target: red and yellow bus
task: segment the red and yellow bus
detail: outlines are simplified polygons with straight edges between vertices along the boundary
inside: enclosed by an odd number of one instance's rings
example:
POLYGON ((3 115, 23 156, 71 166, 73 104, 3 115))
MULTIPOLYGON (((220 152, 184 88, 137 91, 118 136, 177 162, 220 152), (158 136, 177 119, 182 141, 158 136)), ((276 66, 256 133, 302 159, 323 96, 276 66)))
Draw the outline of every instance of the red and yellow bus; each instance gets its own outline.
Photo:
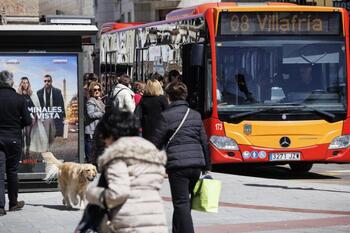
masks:
POLYGON ((308 172, 314 163, 350 163, 350 145, 349 74, 349 19, 347 11, 341 8, 301 6, 284 3, 212 3, 170 12, 164 21, 121 27, 101 34, 101 69, 106 81, 110 77, 117 76, 119 72, 127 72, 135 79, 146 79, 152 73, 157 72, 166 77, 170 70, 178 70, 189 89, 188 100, 191 106, 201 112, 208 135, 213 164, 236 163, 256 163, 289 164, 293 172, 308 172))

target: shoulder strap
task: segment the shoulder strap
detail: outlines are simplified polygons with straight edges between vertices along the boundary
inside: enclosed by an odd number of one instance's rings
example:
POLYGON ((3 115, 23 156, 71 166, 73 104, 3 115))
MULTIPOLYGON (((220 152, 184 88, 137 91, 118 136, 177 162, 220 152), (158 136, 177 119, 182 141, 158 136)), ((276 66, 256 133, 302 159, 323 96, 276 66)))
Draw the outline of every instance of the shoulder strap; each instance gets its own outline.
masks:
POLYGON ((122 88, 119 90, 118 91, 113 97, 114 100, 115 98, 121 91, 125 89, 126 91, 126 88, 122 88))
POLYGON ((189 113, 190 109, 191 108, 188 108, 181 122, 173 134, 168 141, 167 146, 174 137, 182 126, 186 119, 189 113))

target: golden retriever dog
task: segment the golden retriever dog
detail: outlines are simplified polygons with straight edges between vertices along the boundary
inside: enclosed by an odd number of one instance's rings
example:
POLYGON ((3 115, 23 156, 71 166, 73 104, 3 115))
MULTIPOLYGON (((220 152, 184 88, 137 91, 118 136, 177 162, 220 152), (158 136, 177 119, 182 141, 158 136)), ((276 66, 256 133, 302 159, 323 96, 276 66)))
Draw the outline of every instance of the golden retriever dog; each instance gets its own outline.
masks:
POLYGON ((64 162, 57 160, 51 152, 45 152, 41 154, 46 162, 46 169, 45 167, 46 176, 44 179, 47 183, 57 179, 59 188, 63 196, 63 205, 70 207, 77 207, 77 204, 80 209, 85 208, 85 192, 88 184, 93 181, 97 174, 97 171, 95 166, 91 164, 82 164, 71 162, 64 162))

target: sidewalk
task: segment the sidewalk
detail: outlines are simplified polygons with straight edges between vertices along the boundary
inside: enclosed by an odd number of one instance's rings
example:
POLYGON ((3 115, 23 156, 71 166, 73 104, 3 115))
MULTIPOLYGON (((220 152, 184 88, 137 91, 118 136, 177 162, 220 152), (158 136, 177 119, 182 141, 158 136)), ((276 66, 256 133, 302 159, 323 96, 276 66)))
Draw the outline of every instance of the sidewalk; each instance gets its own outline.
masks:
MULTIPOLYGON (((298 181, 278 180, 213 173, 214 177, 221 180, 223 184, 221 199, 221 206, 218 214, 193 212, 193 216, 196 233, 220 233, 243 232, 284 232, 288 233, 301 232, 317 233, 330 232, 350 232, 350 186, 309 183, 298 181)), ((10 212, 5 216, 0 218, 0 233, 59 233, 72 232, 80 219, 83 211, 64 208, 61 202, 62 198, 60 192, 42 192, 40 193, 21 193, 18 199, 26 201, 26 205, 22 211, 10 212)), ((171 226, 172 208, 169 185, 166 179, 161 191, 167 216, 169 227, 171 226)))

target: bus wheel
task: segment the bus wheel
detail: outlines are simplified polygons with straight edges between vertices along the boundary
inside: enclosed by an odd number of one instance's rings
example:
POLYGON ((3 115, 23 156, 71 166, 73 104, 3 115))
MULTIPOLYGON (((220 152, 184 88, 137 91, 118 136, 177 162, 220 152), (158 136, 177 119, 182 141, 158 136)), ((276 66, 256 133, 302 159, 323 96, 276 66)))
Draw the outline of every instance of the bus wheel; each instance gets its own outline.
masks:
POLYGON ((306 173, 310 171, 313 165, 313 163, 290 163, 289 165, 292 172, 302 174, 302 173, 306 173))

